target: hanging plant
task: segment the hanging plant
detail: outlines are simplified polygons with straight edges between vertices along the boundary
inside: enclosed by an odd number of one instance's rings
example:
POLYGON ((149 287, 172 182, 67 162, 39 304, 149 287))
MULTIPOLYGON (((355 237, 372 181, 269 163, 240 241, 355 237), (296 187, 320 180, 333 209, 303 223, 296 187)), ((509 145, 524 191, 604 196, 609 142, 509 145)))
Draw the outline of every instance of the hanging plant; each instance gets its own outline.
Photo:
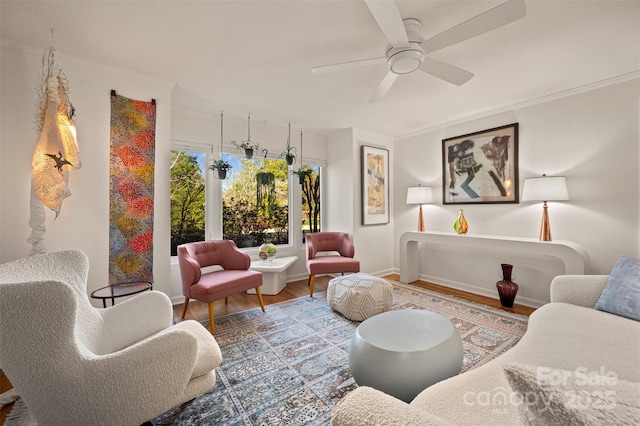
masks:
POLYGON ((248 139, 239 144, 234 141, 230 142, 237 147, 244 150, 246 159, 251 159, 254 154, 254 150, 257 150, 259 147, 259 143, 251 141, 250 129, 251 129, 250 121, 251 119, 250 114, 248 117, 248 139))
POLYGON ((293 170, 292 173, 298 176, 300 185, 301 184, 303 184, 307 178, 311 176, 314 172, 314 171, 311 167, 307 165, 303 165, 300 169, 296 170, 293 170))
POLYGON ((256 203, 257 207, 263 214, 270 215, 271 211, 271 207, 275 205, 276 200, 275 189, 275 175, 270 172, 258 172, 256 175, 257 190, 256 197, 256 203))
POLYGON ((231 164, 223 160, 215 160, 209 167, 209 169, 213 170, 217 170, 218 174, 219 179, 225 179, 227 174, 227 171, 232 168, 231 164))
POLYGON ((290 143, 290 136, 291 126, 289 122, 289 132, 285 148, 278 158, 284 158, 288 166, 295 164, 297 151, 296 147, 292 147, 290 143))

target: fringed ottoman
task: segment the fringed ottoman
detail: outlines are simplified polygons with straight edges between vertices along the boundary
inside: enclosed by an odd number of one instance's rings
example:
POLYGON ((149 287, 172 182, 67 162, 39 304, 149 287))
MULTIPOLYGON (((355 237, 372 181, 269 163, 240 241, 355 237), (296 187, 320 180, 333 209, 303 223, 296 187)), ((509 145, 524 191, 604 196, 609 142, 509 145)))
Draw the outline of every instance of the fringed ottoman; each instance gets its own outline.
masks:
POLYGON ((393 295, 392 286, 384 279, 363 273, 357 273, 334 278, 330 280, 327 290, 327 300, 330 307, 350 320, 361 321, 380 313, 391 310, 393 302, 393 295))

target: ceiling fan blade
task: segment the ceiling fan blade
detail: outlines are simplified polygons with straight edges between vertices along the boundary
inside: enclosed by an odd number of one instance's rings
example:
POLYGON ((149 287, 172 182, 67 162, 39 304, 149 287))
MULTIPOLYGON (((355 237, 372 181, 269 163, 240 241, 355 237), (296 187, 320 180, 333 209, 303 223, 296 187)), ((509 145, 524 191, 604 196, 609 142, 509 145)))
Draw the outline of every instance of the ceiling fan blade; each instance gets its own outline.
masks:
POLYGON ((313 74, 321 74, 346 70, 383 63, 387 61, 387 57, 382 57, 378 58, 374 58, 362 60, 353 61, 342 63, 335 64, 316 67, 311 70, 313 74))
POLYGON ((402 19, 395 2, 391 0, 364 0, 367 6, 392 47, 409 47, 408 37, 402 19))
POLYGON ((422 47, 426 53, 432 52, 455 44, 490 31, 515 21, 524 17, 526 13, 526 6, 524 0, 510 0, 502 4, 486 11, 455 26, 421 43, 422 47))
POLYGON ((425 72, 443 80, 458 86, 462 85, 474 76, 474 74, 470 72, 452 65, 433 59, 429 57, 425 57, 420 69, 425 72))
POLYGON ((384 98, 387 93, 394 83, 398 76, 399 75, 392 72, 390 70, 383 79, 373 94, 369 101, 371 103, 376 102, 384 98))

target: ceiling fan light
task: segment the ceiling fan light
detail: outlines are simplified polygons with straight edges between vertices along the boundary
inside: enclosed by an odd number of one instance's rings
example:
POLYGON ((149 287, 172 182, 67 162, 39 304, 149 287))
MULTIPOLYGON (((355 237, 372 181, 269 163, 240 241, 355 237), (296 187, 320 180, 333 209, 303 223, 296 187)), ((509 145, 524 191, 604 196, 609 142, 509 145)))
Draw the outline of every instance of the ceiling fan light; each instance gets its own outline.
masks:
POLYGON ((403 50, 388 57, 388 63, 392 72, 396 74, 405 74, 410 73, 418 69, 421 65, 425 56, 423 51, 415 49, 409 49, 407 50, 403 50))

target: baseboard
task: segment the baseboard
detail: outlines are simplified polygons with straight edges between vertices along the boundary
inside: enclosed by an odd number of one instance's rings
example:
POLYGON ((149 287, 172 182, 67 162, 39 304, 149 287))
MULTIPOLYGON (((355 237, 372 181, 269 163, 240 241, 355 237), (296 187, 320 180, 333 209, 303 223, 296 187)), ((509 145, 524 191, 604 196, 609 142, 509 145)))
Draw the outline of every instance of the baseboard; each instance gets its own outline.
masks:
MULTIPOLYGON (((419 274, 419 280, 447 287, 458 290, 464 291, 482 296, 489 297, 495 299, 497 298, 496 292, 489 289, 464 283, 458 282, 424 274, 419 274)), ((549 302, 546 301, 517 296, 517 303, 520 305, 537 308, 549 302)), ((399 269, 395 269, 393 273, 400 274, 399 269)))

